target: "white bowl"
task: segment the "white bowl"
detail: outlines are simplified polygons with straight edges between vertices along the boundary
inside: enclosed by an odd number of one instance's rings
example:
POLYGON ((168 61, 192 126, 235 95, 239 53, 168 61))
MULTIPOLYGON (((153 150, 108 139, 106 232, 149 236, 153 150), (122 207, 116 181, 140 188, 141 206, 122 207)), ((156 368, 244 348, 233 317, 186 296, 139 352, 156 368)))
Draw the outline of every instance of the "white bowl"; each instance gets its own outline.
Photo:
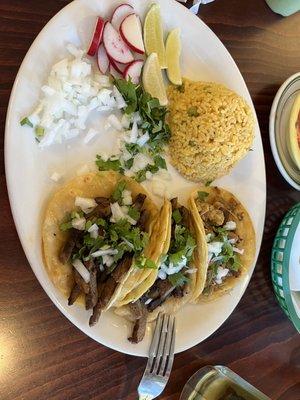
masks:
POLYGON ((290 156, 287 143, 287 134, 289 127, 289 122, 291 110, 296 96, 300 91, 300 72, 293 75, 284 82, 278 91, 274 99, 271 110, 269 122, 269 133, 272 152, 277 166, 281 174, 284 178, 291 186, 300 191, 300 172, 290 156))

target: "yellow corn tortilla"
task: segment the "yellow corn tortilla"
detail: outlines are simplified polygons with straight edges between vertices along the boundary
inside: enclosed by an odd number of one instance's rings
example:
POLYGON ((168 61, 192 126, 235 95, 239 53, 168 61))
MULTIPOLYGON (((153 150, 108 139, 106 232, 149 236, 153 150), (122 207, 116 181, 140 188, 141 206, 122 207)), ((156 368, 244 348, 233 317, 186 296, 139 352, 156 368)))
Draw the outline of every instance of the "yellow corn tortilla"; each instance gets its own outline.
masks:
MULTIPOLYGON (((175 313, 185 304, 189 302, 194 302, 203 291, 205 280, 205 265, 207 258, 207 248, 205 240, 205 235, 204 228, 197 224, 194 220, 193 214, 190 209, 190 230, 194 235, 197 245, 194 251, 192 260, 189 265, 191 269, 195 268, 197 271, 193 274, 190 275, 190 282, 187 288, 186 294, 180 298, 169 298, 159 307, 152 312, 148 314, 148 321, 150 322, 156 319, 159 313, 161 312, 170 314, 175 313)), ((152 271, 146 278, 123 299, 118 303, 118 307, 115 311, 117 314, 125 317, 130 320, 134 320, 129 307, 128 304, 136 301, 145 293, 150 289, 157 279, 158 269, 152 271)), ((170 201, 165 200, 160 221, 162 227, 168 231, 164 248, 161 255, 167 254, 170 246, 171 238, 171 229, 172 207, 170 201)))
MULTIPOLYGON (((89 198, 104 197, 109 198, 112 194, 116 185, 120 181, 126 181, 126 188, 132 192, 133 199, 140 193, 146 194, 147 197, 145 201, 144 206, 148 213, 147 232, 149 232, 149 242, 144 252, 145 256, 150 258, 156 263, 160 256, 160 250, 155 232, 152 228, 153 221, 155 221, 158 213, 158 209, 152 201, 149 195, 142 186, 135 181, 131 179, 112 171, 106 172, 92 173, 75 178, 54 194, 47 205, 42 227, 42 246, 45 264, 49 276, 54 284, 63 295, 68 298, 74 284, 74 280, 72 271, 72 267, 70 263, 64 264, 59 260, 59 254, 62 247, 67 239, 68 233, 60 231, 60 225, 66 214, 75 210, 75 199, 77 196, 89 198)), ((125 283, 132 274, 131 282, 134 286, 136 279, 142 278, 149 271, 135 268, 133 260, 133 264, 124 279, 125 283)), ((107 308, 111 307, 115 303, 123 289, 123 281, 118 286, 107 308)), ((82 299, 78 303, 83 303, 82 299)))
MULTIPOLYGON (((250 217, 247 211, 240 201, 231 193, 219 187, 202 187, 192 194, 190 201, 190 206, 196 223, 205 234, 204 224, 197 208, 196 201, 199 192, 206 192, 210 195, 203 201, 206 203, 212 204, 219 199, 226 205, 227 204, 232 207, 231 214, 232 220, 236 222, 236 229, 234 232, 243 240, 242 245, 245 254, 238 256, 242 265, 241 270, 241 275, 238 277, 228 277, 222 285, 218 285, 217 289, 210 295, 205 295, 203 294, 196 299, 197 302, 206 300, 210 301, 215 299, 230 291, 240 279, 249 269, 252 264, 255 257, 256 249, 255 231, 250 217)), ((208 266, 208 262, 206 262, 201 277, 202 282, 200 286, 204 288, 205 284, 208 266)), ((204 236, 205 244, 206 242, 206 237, 204 236)))

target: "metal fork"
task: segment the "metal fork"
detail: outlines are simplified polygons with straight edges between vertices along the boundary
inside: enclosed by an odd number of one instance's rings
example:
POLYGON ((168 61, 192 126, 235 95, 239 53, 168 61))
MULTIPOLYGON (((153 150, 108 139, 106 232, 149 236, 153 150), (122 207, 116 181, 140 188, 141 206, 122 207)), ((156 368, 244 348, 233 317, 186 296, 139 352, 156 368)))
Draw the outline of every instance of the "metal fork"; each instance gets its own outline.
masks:
POLYGON ((146 368, 143 376, 138 388, 139 400, 151 400, 159 396, 165 388, 170 376, 174 358, 175 334, 175 318, 174 316, 159 314, 156 324, 155 330, 149 352, 149 356, 146 368))

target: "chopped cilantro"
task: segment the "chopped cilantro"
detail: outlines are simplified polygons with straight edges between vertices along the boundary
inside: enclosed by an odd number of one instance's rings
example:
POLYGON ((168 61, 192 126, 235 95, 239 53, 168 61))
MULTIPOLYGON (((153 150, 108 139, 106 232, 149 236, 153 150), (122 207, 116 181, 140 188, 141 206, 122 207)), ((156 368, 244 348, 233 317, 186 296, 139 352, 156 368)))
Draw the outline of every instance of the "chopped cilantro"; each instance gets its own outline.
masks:
POLYGON ((193 106, 191 107, 187 110, 188 116, 193 117, 198 117, 200 115, 197 109, 197 107, 193 106))
POLYGON ((208 181, 205 183, 205 187, 209 187, 213 181, 208 181))
POLYGON ((94 223, 90 220, 86 222, 85 229, 87 231, 90 229, 93 224, 94 223))
POLYGON ((114 190, 112 194, 111 199, 114 202, 118 202, 120 205, 122 202, 122 196, 123 192, 126 187, 126 182, 124 181, 119 181, 114 190))
POLYGON ((44 136, 45 130, 44 128, 40 126, 36 126, 35 131, 36 136, 39 138, 43 136, 44 136))
POLYGON ((176 224, 179 224, 181 222, 182 218, 182 216, 179 210, 180 209, 176 209, 174 212, 173 210, 172 217, 176 224))
POLYGON ((136 221, 138 221, 140 217, 140 213, 137 208, 133 207, 129 207, 128 211, 128 215, 133 219, 136 221))
POLYGON ((124 165, 127 170, 128 168, 128 170, 132 168, 134 162, 134 158, 130 158, 130 159, 124 162, 124 165))
POLYGON ((60 224, 60 230, 64 232, 72 228, 72 222, 70 221, 68 222, 67 222, 60 224))
POLYGON ((163 169, 167 169, 167 167, 165 159, 159 155, 156 155, 154 158, 154 162, 156 167, 163 169))
POLYGON ((157 267, 154 261, 145 257, 146 256, 139 256, 135 261, 135 265, 137 268, 144 269, 156 269, 157 267))
POLYGON ((131 114, 137 111, 138 106, 137 89, 139 86, 134 85, 131 80, 116 79, 115 84, 118 89, 122 95, 127 105, 125 109, 124 110, 126 114, 131 114))
POLYGON ((101 156, 97 155, 96 165, 97 165, 99 170, 102 171, 107 171, 112 170, 116 171, 121 172, 123 171, 120 160, 117 159, 115 160, 108 159, 107 161, 104 161, 101 156))
POLYGON ((126 143, 125 146, 126 150, 133 156, 137 155, 140 151, 141 153, 141 148, 138 144, 132 143, 126 143))
POLYGON ((202 191, 198 191, 198 198, 201 202, 205 201, 205 199, 210 195, 206 192, 202 191))
POLYGON ((175 287, 179 287, 183 286, 187 283, 189 282, 189 278, 188 278, 180 272, 168 276, 168 279, 173 286, 175 287))
POLYGON ((23 118, 20 122, 21 127, 22 126, 26 125, 31 127, 32 128, 33 128, 33 124, 31 122, 28 117, 23 118))

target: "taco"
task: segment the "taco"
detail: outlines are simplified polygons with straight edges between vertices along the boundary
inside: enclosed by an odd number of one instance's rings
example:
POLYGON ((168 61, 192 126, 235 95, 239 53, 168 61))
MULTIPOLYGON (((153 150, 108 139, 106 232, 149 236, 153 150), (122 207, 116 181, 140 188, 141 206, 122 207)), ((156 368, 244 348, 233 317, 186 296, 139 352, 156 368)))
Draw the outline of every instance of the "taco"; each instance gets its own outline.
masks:
POLYGON ((133 343, 139 343, 144 337, 147 323, 155 320, 160 312, 169 313, 173 313, 186 303, 192 301, 201 294, 205 280, 203 274, 205 262, 207 258, 207 247, 205 243, 205 236, 204 231, 199 225, 195 224, 190 210, 179 204, 176 198, 170 202, 166 200, 162 208, 163 217, 160 221, 163 227, 167 232, 168 239, 165 243, 158 269, 153 271, 123 299, 119 299, 119 307, 116 311, 117 314, 125 317, 134 322, 133 332, 129 340, 133 343))
POLYGON ((157 269, 157 265, 164 247, 164 230, 161 234, 161 240, 157 240, 156 234, 153 228, 157 225, 158 211, 148 194, 138 183, 115 172, 100 172, 75 178, 55 194, 47 205, 42 230, 42 244, 45 263, 49 275, 54 284, 68 299, 68 304, 71 305, 77 302, 85 304, 86 309, 93 311, 89 322, 91 326, 97 322, 102 311, 106 310, 114 305, 121 293, 126 294, 131 290, 131 285, 136 285, 147 276, 149 271, 157 269), (130 275, 134 277, 129 283, 130 275))
POLYGON ((208 258, 205 267, 205 276, 204 289, 201 296, 197 300, 212 300, 231 290, 242 275, 246 273, 253 262, 256 250, 255 233, 251 219, 246 209, 234 195, 223 189, 216 187, 204 187, 195 192, 190 199, 190 206, 195 220, 197 224, 204 228, 208 252, 208 258))

